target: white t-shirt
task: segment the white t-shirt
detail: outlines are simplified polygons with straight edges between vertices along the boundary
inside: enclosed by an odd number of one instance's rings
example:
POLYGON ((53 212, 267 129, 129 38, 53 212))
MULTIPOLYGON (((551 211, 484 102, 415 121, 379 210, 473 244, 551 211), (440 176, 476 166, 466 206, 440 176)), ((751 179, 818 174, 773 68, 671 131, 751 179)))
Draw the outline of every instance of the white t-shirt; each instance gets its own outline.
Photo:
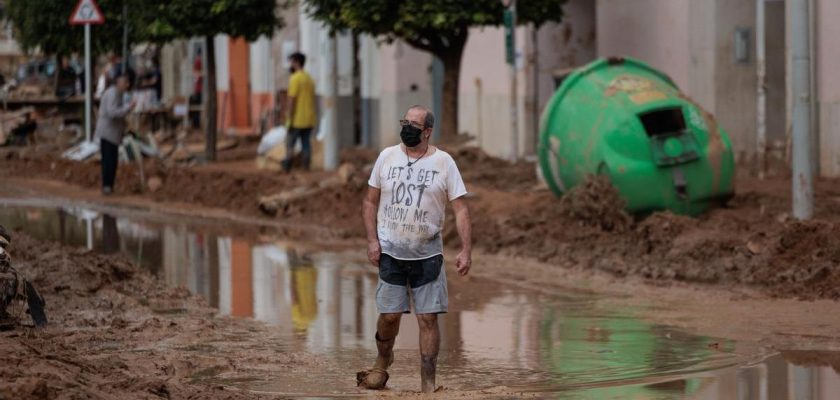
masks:
POLYGON ((455 162, 449 154, 439 149, 408 166, 409 159, 399 144, 382 150, 374 166, 368 184, 381 190, 377 221, 377 229, 382 253, 387 254, 397 259, 409 260, 425 259, 442 253, 442 232, 444 221, 446 203, 465 195, 467 191, 455 162))

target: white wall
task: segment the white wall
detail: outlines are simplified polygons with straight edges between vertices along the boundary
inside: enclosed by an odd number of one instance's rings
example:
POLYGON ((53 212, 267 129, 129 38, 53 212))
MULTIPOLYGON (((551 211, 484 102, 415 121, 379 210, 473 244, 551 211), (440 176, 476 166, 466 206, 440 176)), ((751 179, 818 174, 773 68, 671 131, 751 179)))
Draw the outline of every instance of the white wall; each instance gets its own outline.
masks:
POLYGON ((820 171, 823 176, 840 176, 840 77, 837 73, 840 69, 840 48, 837 44, 837 40, 840 36, 840 26, 837 22, 837 18, 840 14, 840 2, 833 0, 816 0, 816 10, 815 14, 816 26, 815 44, 816 58, 816 96, 819 109, 819 141, 820 171))
POLYGON ((754 44, 755 20, 755 1, 742 1, 718 0, 715 19, 716 43, 715 73, 713 82, 708 83, 715 85, 716 96, 715 109, 711 110, 716 117, 719 125, 725 129, 729 135, 738 161, 750 161, 756 149, 756 101, 757 79, 754 44), (750 44, 750 59, 748 63, 734 63, 734 43, 735 29, 740 26, 752 29, 750 44))
POLYGON ((403 116, 408 107, 416 104, 425 105, 431 108, 432 104, 431 89, 432 85, 430 72, 431 68, 432 58, 429 54, 415 49, 407 44, 398 41, 392 44, 383 44, 376 47, 374 62, 379 64, 368 72, 375 70, 378 75, 372 76, 364 74, 363 81, 372 79, 379 80, 378 85, 363 82, 363 87, 367 87, 367 93, 376 86, 378 90, 378 116, 377 120, 378 128, 373 141, 374 147, 380 148, 399 143, 399 127, 398 122, 403 116))
POLYGON ((264 93, 273 93, 275 89, 274 86, 274 65, 276 60, 272 53, 271 41, 267 37, 263 36, 256 41, 249 44, 249 67, 251 94, 264 93))
POLYGON ((640 59, 665 72, 682 88, 688 87, 690 58, 689 51, 689 0, 597 0, 597 50, 599 56, 628 56, 640 59))

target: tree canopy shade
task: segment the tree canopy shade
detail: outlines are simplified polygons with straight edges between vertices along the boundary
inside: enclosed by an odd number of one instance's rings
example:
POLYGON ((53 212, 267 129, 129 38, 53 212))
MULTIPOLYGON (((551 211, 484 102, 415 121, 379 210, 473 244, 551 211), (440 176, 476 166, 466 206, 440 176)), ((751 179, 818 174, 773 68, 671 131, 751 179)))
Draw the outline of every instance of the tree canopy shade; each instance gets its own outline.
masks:
MULTIPOLYGON (((475 0, 463 1, 441 0, 305 0, 307 12, 315 19, 323 22, 334 30, 350 29, 390 41, 399 39, 418 49, 428 52, 440 59, 444 66, 442 132, 443 137, 451 137, 457 134, 458 85, 460 77, 461 60, 470 27, 485 26, 498 26, 503 24, 504 5, 498 0, 475 0)), ((547 22, 559 22, 563 15, 562 8, 566 0, 525 0, 517 2, 517 19, 520 24, 531 23, 538 27, 547 22)))
MULTIPOLYGON (((232 37, 243 37, 251 42, 262 35, 272 36, 275 30, 284 26, 278 12, 278 2, 274 0, 150 0, 145 2, 147 10, 143 15, 147 22, 145 30, 146 36, 151 41, 164 42, 179 38, 204 37, 206 42, 208 94, 206 93, 207 111, 206 136, 206 160, 211 161, 216 159, 217 114, 215 48, 213 38, 216 34, 226 34, 232 37)), ((289 0, 279 5, 286 8, 289 4, 289 0)))
MULTIPOLYGON (((154 41, 166 41, 181 38, 213 36, 219 34, 226 34, 232 37, 242 37, 252 42, 262 35, 272 36, 276 29, 282 28, 283 22, 278 13, 278 2, 274 0, 151 0, 145 2, 147 10, 144 14, 148 18, 147 37, 154 41)), ((279 5, 286 8, 290 1, 284 1, 279 5)))
MULTIPOLYGON (((82 26, 69 25, 69 20, 78 0, 6 0, 5 5, 5 17, 13 23, 13 30, 15 39, 25 51, 39 50, 46 55, 68 54, 82 51, 84 46, 84 30, 82 26)), ((142 0, 96 0, 105 18, 106 24, 92 26, 92 51, 97 54, 120 49, 123 36, 123 4, 127 5, 130 10, 142 10, 146 2, 142 0)), ((129 42, 141 40, 144 33, 140 28, 142 21, 138 12, 128 13, 129 35, 129 42)))

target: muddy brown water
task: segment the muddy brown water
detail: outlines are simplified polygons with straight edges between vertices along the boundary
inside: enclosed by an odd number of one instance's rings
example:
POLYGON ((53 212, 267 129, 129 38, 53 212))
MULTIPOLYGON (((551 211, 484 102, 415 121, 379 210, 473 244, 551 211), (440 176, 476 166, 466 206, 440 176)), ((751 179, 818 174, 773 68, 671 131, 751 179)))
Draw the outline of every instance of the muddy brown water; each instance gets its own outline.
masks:
MULTIPOLYGON (((511 392, 524 397, 575 399, 840 399, 840 375, 830 367, 803 367, 788 363, 781 354, 760 348, 757 344, 694 335, 671 327, 651 324, 640 317, 646 309, 603 307, 600 296, 571 289, 562 293, 537 292, 480 278, 465 280, 450 278, 451 312, 441 317, 442 342, 437 381, 454 394, 463 391, 470 397, 511 397, 511 392)), ((354 370, 368 366, 374 354, 376 274, 359 259, 360 254, 323 250, 316 244, 299 246, 268 239, 270 232, 223 221, 169 216, 137 209, 121 209, 83 203, 73 204, 56 199, 0 198, 0 223, 11 229, 21 229, 35 237, 106 252, 120 252, 152 271, 169 285, 182 286, 205 297, 221 314, 260 320, 273 327, 294 346, 301 346, 314 355, 332 359, 319 374, 290 370, 282 374, 209 370, 194 380, 250 391, 297 397, 339 397, 365 394, 329 383, 347 380, 347 366, 354 370)), ((390 395, 412 390, 417 385, 417 326, 412 315, 406 315, 396 344, 397 360, 391 370, 390 395)), ((196 346, 196 353, 213 352, 212 346, 196 346)), ((180 310, 156 310, 161 313, 176 313, 180 310)))

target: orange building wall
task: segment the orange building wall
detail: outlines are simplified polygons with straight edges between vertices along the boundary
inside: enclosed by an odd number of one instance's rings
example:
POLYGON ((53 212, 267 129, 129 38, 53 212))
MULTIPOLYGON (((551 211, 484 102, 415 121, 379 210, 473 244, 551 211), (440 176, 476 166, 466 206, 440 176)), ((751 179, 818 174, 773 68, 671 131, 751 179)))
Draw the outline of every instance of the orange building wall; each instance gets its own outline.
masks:
POLYGON ((218 125, 221 131, 226 133, 231 130, 238 132, 246 132, 253 131, 253 127, 250 110, 249 66, 249 44, 242 38, 231 38, 228 45, 229 85, 228 92, 217 92, 218 110, 218 125))

